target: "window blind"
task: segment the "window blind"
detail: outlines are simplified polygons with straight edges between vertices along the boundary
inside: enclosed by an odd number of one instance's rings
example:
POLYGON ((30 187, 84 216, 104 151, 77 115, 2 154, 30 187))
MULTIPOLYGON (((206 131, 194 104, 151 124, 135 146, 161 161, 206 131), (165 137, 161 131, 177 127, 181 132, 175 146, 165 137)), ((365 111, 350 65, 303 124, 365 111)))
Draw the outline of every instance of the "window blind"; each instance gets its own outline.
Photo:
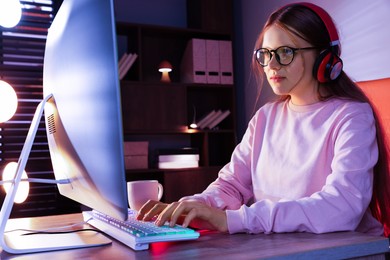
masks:
MULTIPOLYGON (((63 0, 22 0, 22 17, 20 22, 15 28, 6 28, 0 27, 0 78, 12 85, 18 96, 18 107, 15 115, 7 122, 0 124, 0 172, 11 161, 17 162, 21 151, 36 108, 43 97, 42 85, 44 52, 47 33, 54 16, 63 0)), ((11 217, 21 217, 47 215, 75 212, 79 211, 79 205, 59 194, 56 185, 31 183, 29 197, 23 204, 14 204, 11 217)), ((30 178, 54 178, 47 142, 44 119, 42 116, 37 133, 26 167, 26 171, 30 178)), ((2 188, 0 194, 1 202, 6 195, 2 188)))

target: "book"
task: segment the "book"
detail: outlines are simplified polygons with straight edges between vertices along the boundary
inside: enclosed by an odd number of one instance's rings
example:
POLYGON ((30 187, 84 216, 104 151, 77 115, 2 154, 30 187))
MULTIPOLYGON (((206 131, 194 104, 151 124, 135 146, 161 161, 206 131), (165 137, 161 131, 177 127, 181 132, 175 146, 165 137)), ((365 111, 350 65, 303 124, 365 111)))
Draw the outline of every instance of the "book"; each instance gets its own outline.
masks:
POLYGON ((199 154, 173 154, 171 155, 159 155, 159 162, 169 162, 186 161, 199 161, 199 154))
POLYGON ((119 75, 121 74, 124 68, 124 64, 129 57, 130 56, 133 54, 124 53, 121 57, 118 62, 118 71, 119 75))
POLYGON ((194 148, 182 148, 178 149, 165 149, 159 150, 158 163, 158 168, 163 169, 171 169, 188 168, 199 167, 199 154, 198 149, 194 148))
POLYGON ((203 129, 207 128, 209 125, 211 123, 219 116, 223 113, 222 112, 221 110, 217 110, 216 113, 215 113, 210 117, 206 120, 205 121, 202 125, 201 123, 201 126, 198 126, 198 128, 203 129))
POLYGON ((128 55, 127 53, 124 53, 119 60, 118 65, 118 70, 119 72, 122 68, 123 64, 126 59, 128 55))
POLYGON ((230 110, 226 110, 216 117, 213 121, 209 123, 207 127, 210 129, 213 129, 215 127, 221 122, 230 114, 230 110))
POLYGON ((127 73, 135 61, 138 56, 138 55, 134 53, 131 53, 126 56, 124 61, 122 63, 120 68, 119 69, 119 78, 120 80, 124 78, 124 77, 127 73))
POLYGON ((197 161, 183 161, 181 162, 159 162, 158 164, 158 168, 163 169, 172 169, 189 168, 194 168, 199 167, 199 162, 197 161))
POLYGON ((213 110, 211 111, 201 118, 196 124, 197 124, 197 128, 200 128, 209 118, 213 116, 216 112, 217 111, 213 110))
POLYGON ((182 148, 160 149, 158 151, 158 155, 166 155, 183 154, 199 154, 199 150, 197 148, 191 147, 186 147, 182 148))

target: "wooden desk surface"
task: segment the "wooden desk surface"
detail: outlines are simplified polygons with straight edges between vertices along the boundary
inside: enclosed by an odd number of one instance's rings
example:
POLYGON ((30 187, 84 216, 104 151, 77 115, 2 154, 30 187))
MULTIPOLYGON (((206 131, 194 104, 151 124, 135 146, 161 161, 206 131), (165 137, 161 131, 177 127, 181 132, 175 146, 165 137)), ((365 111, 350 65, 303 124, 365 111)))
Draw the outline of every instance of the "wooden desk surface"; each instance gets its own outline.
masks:
MULTIPOLYGON (((217 232, 202 231, 199 239, 192 241, 157 243, 150 245, 149 250, 136 252, 114 239, 112 245, 93 248, 59 251, 21 255, 11 255, 1 250, 0 259, 101 259, 208 259, 254 259, 276 257, 274 258, 293 259, 301 258, 314 259, 339 259, 382 254, 389 250, 389 243, 387 238, 371 236, 355 232, 340 232, 317 235, 308 233, 292 233, 267 235, 263 234, 254 235, 240 234, 231 235, 217 232)), ((62 226, 82 222, 82 214, 62 215, 33 218, 11 219, 9 223, 9 228, 30 228, 39 229, 57 226, 62 226)))

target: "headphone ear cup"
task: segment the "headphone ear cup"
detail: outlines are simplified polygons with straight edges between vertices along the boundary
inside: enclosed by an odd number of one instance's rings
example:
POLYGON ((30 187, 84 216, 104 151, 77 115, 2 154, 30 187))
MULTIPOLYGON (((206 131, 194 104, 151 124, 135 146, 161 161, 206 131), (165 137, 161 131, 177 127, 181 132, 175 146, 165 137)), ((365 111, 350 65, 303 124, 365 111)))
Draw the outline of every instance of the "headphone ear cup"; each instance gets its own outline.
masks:
POLYGON ((313 75, 320 83, 324 83, 328 81, 328 80, 326 76, 326 67, 331 55, 329 50, 327 49, 322 51, 321 52, 315 61, 313 69, 313 75))
POLYGON ((334 80, 338 78, 342 71, 343 67, 343 63, 341 59, 336 55, 333 55, 334 58, 332 63, 330 67, 328 69, 328 75, 327 75, 330 80, 334 80))
POLYGON ((314 64, 313 70, 313 74, 316 79, 321 83, 323 83, 331 81, 336 79, 341 73, 343 66, 342 60, 335 54, 331 51, 329 49, 325 49, 327 50, 322 51, 317 58, 314 64))

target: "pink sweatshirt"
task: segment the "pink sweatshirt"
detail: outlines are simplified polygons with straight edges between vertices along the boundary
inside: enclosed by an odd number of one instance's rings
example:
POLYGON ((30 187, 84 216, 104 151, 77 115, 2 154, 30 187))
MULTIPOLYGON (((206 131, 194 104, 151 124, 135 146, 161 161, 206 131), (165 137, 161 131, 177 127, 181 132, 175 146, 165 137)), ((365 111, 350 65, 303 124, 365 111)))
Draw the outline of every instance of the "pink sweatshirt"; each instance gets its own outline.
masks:
POLYGON ((276 232, 307 232, 320 233, 338 231, 350 231, 354 230, 382 236, 383 227, 371 214, 367 208, 371 200, 373 181, 373 167, 377 161, 378 155, 373 114, 369 104, 336 99, 327 101, 305 106, 297 106, 288 101, 269 103, 260 108, 250 122, 242 141, 235 149, 229 163, 222 168, 217 179, 203 193, 183 198, 200 200, 209 205, 217 208, 226 209, 229 232, 267 233, 276 232))

